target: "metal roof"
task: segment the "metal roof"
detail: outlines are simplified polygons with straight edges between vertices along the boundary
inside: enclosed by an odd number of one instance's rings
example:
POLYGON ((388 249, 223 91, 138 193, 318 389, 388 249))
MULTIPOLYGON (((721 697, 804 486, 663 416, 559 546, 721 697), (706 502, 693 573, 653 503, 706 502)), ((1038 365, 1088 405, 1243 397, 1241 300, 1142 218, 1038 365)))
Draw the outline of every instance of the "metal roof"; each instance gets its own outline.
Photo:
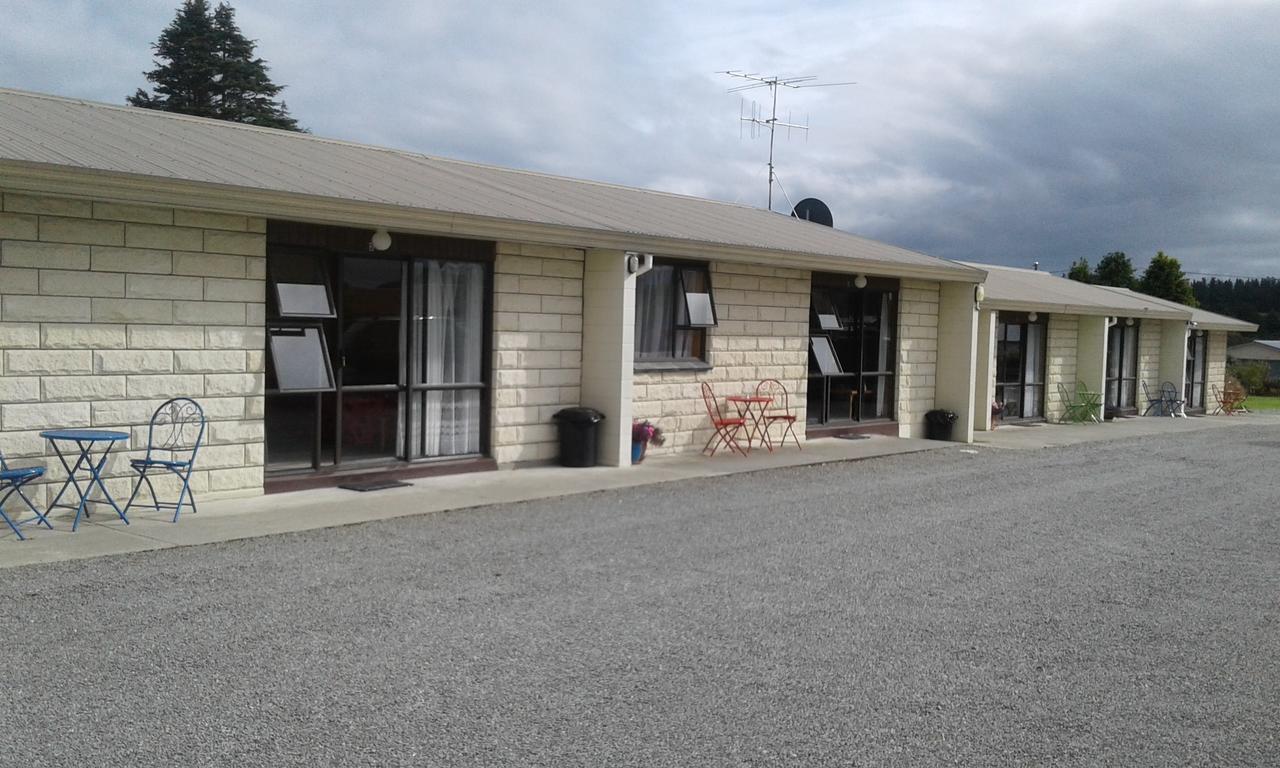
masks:
POLYGON ((1255 340, 1230 347, 1227 352, 1229 357, 1244 360, 1262 360, 1273 361, 1280 360, 1280 341, 1274 340, 1255 340))
POLYGON ((1253 332, 1257 330, 1258 325, 1198 308, 1189 307, 1175 302, 1141 293, 1129 289, 1107 286, 1098 286, 1099 288, 1131 297, 1140 297, 1144 300, 1175 309, 1188 310, 1191 314, 1191 321, 1203 330, 1218 330, 1242 332, 1253 332))
POLYGON ((761 209, 672 194, 490 166, 227 122, 0 88, 0 172, 29 165, 214 185, 554 227, 577 233, 592 232, 634 236, 637 248, 645 247, 645 238, 776 254, 781 266, 789 256, 825 258, 834 267, 882 266, 887 275, 896 268, 933 277, 981 282, 982 273, 966 266, 761 209))
POLYGON ((1060 277, 1048 272, 996 265, 971 264, 987 271, 984 306, 994 309, 1092 315, 1187 320, 1191 319, 1191 308, 1131 292, 1121 292, 1060 277))

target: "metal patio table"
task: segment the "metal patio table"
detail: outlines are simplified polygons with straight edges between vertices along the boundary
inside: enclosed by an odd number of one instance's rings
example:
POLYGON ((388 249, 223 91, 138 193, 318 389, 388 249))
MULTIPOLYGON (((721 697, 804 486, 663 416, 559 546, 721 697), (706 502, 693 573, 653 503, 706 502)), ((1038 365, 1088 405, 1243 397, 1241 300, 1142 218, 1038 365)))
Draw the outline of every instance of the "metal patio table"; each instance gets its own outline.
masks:
POLYGON ((109 504, 125 524, 129 524, 126 514, 112 498, 102 480, 101 473, 115 443, 129 439, 129 433, 116 431, 89 429, 44 430, 40 436, 50 441, 58 458, 67 473, 67 479, 48 507, 46 513, 58 507, 77 510, 71 531, 76 531, 82 515, 88 517, 87 504, 109 504), (74 465, 68 463, 67 457, 60 447, 60 443, 74 443, 78 453, 74 465), (79 498, 78 504, 58 504, 69 486, 73 486, 79 498), (82 467, 90 473, 83 491, 77 476, 82 467), (104 500, 88 499, 95 484, 101 490, 104 500), (95 459, 93 453, 99 443, 103 444, 102 453, 95 459))
POLYGON ((752 446, 753 439, 758 438, 761 445, 766 445, 772 452, 772 444, 764 424, 765 411, 773 401, 772 397, 753 395, 734 395, 726 398, 726 402, 732 403, 747 427, 747 447, 749 452, 752 446))

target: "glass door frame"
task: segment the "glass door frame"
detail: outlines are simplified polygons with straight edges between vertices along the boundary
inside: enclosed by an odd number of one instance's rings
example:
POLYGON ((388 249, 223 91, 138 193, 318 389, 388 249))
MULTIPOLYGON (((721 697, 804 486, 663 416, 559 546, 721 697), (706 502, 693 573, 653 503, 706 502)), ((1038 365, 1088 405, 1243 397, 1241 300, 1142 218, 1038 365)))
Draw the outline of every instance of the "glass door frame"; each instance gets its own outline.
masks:
POLYGON ((817 409, 807 406, 806 419, 810 428, 835 428, 893 424, 898 414, 898 366, 900 359, 899 319, 901 282, 891 278, 867 278, 863 288, 856 288, 856 276, 851 274, 813 273, 811 280, 809 337, 857 338, 857 360, 839 360, 842 372, 832 374, 822 373, 811 350, 808 356, 808 401, 819 392, 820 404, 817 409), (868 351, 865 345, 866 331, 873 327, 879 328, 878 338, 889 343, 885 355, 891 360, 887 369, 870 370, 865 367, 868 351), (869 379, 875 382, 872 392, 879 398, 885 398, 886 416, 864 415, 863 400, 869 379), (823 327, 819 310, 812 298, 820 292, 828 298, 841 328, 823 327), (839 396, 850 395, 849 418, 832 418, 833 384, 841 387, 839 396), (866 321, 869 295, 880 297, 875 312, 882 313, 884 301, 888 302, 888 317, 879 317, 876 326, 866 321), (843 292, 856 298, 848 304, 840 305, 835 292, 843 292))
POLYGON ((1030 319, 1029 313, 999 312, 997 316, 997 334, 995 346, 995 398, 1005 404, 1006 409, 999 418, 1006 422, 1028 422, 1045 420, 1046 369, 1047 365, 1048 327, 1047 317, 1038 314, 1034 321, 1030 319), (1000 381, 1001 363, 1001 345, 1016 343, 1018 348, 1018 376, 1016 380, 1000 381), (1027 360, 1031 325, 1040 328, 1040 349, 1037 381, 1029 383, 1027 379, 1027 360), (1019 413, 1015 415, 1007 413, 1008 400, 1000 397, 1002 391, 1010 387, 1017 388, 1019 413), (1029 388, 1037 390, 1038 414, 1028 416, 1026 395, 1029 388), (1019 339, 1015 343, 1002 337, 1002 328, 1006 337, 1008 326, 1019 326, 1019 339))
MULTIPOLYGON (((489 456, 491 449, 493 366, 494 269, 491 261, 449 257, 420 256, 409 258, 406 262, 411 284, 408 289, 415 294, 426 289, 426 263, 431 261, 479 263, 483 266, 482 319, 480 362, 480 382, 437 384, 423 383, 423 370, 426 364, 421 353, 424 325, 417 316, 418 296, 410 294, 405 305, 409 327, 406 341, 409 382, 403 412, 405 441, 403 445, 408 462, 435 462, 489 456), (438 456, 415 456, 414 447, 425 437, 417 430, 414 404, 408 400, 430 391, 468 391, 479 391, 480 424, 479 453, 457 454, 438 456), (415 280, 418 273, 423 275, 420 286, 415 280)), ((422 312, 427 312, 424 298, 422 312)))
POLYGON ((1207 391, 1207 334, 1201 330, 1189 330, 1188 334, 1184 397, 1186 411, 1201 412, 1206 411, 1207 391), (1199 399, 1195 397, 1197 384, 1199 388, 1199 399), (1198 365, 1199 378, 1195 377, 1198 365))
MULTIPOLYGON (((333 342, 336 356, 334 363, 335 378, 333 428, 333 466, 337 468, 346 467, 362 467, 406 460, 406 437, 403 428, 408 403, 406 394, 407 372, 406 354, 409 280, 411 276, 405 259, 398 257, 381 258, 377 253, 358 254, 342 253, 335 255, 335 293, 337 331, 333 342), (344 277, 351 259, 379 260, 395 263, 400 267, 400 299, 397 350, 397 383, 346 384, 347 352, 343 331, 345 323, 352 319, 348 314, 346 306, 346 288, 344 277), (398 396, 398 412, 395 422, 401 431, 396 435, 394 456, 374 456, 344 460, 343 453, 345 398, 348 392, 353 394, 395 392, 398 396)), ((322 403, 321 421, 324 416, 322 403)))
POLYGON ((1135 318, 1117 318, 1115 324, 1108 328, 1107 349, 1104 373, 1104 417, 1137 415, 1138 366, 1140 352, 1141 322, 1135 318), (1129 352, 1127 338, 1129 329, 1132 329, 1132 355, 1129 359, 1130 365, 1126 366, 1126 356, 1129 352), (1131 402, 1125 403, 1125 383, 1129 384, 1129 393, 1131 402), (1117 376, 1111 376, 1113 355, 1115 355, 1117 376), (1113 338, 1119 343, 1113 344, 1113 338))
MULTIPOLYGON (((311 423, 306 438, 309 460, 272 464, 264 444, 264 466, 268 493, 334 484, 324 478, 379 469, 392 471, 432 465, 492 463, 493 320, 496 242, 395 232, 389 251, 368 251, 369 231, 344 227, 272 220, 268 221, 267 275, 268 301, 264 330, 281 325, 320 328, 326 341, 325 352, 332 375, 332 388, 297 390, 265 389, 263 397, 265 440, 271 442, 270 418, 273 402, 309 403, 302 418, 311 423), (471 262, 483 265, 481 356, 480 406, 479 453, 412 458, 413 424, 409 399, 416 392, 433 386, 413 387, 410 380, 417 353, 410 348, 414 335, 410 329, 413 265, 420 260, 471 262), (343 385, 341 328, 345 318, 341 269, 347 257, 383 259, 401 264, 400 330, 397 342, 399 374, 396 384, 343 385), (400 391, 395 456, 342 460, 342 391, 352 392, 400 391), (272 298, 273 262, 295 258, 317 259, 333 307, 328 317, 302 318, 279 315, 272 298)), ((264 338, 264 373, 270 382, 273 361, 268 338, 264 338)), ((408 476, 450 471, 444 468, 404 472, 408 476)))

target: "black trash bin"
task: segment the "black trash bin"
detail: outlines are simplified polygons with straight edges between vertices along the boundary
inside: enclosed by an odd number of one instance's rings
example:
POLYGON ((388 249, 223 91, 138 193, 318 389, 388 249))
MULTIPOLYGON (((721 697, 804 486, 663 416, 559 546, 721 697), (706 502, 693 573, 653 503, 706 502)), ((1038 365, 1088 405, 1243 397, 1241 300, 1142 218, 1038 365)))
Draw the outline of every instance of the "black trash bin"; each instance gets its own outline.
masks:
POLYGON ((943 409, 930 410, 925 414, 926 430, 926 439, 951 441, 953 426, 957 419, 957 413, 943 409))
POLYGON ((606 417, 600 411, 587 407, 572 407, 563 409, 555 413, 553 418, 557 421, 559 428, 560 452, 560 462, 563 467, 595 467, 598 460, 598 443, 599 423, 606 417))

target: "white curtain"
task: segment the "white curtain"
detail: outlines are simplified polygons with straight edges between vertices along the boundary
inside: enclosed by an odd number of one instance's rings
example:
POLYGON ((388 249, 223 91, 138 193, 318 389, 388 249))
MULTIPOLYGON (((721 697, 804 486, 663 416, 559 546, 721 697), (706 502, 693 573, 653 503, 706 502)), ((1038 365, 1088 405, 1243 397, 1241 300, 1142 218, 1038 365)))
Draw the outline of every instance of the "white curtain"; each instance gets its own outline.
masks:
MULTIPOLYGON (((482 353, 484 269, 480 264, 428 261, 424 277, 425 303, 425 331, 422 335, 421 370, 424 384, 477 383, 481 381, 481 357, 482 353)), ((481 398, 479 390, 436 390, 424 392, 422 420, 422 456, 441 456, 477 453, 480 449, 481 398)))
POLYGON ((678 307, 677 303, 685 300, 678 289, 676 268, 668 265, 658 265, 638 278, 636 288, 636 353, 638 359, 666 359, 671 357, 682 358, 692 356, 693 333, 685 331, 677 331, 675 327, 678 307))

